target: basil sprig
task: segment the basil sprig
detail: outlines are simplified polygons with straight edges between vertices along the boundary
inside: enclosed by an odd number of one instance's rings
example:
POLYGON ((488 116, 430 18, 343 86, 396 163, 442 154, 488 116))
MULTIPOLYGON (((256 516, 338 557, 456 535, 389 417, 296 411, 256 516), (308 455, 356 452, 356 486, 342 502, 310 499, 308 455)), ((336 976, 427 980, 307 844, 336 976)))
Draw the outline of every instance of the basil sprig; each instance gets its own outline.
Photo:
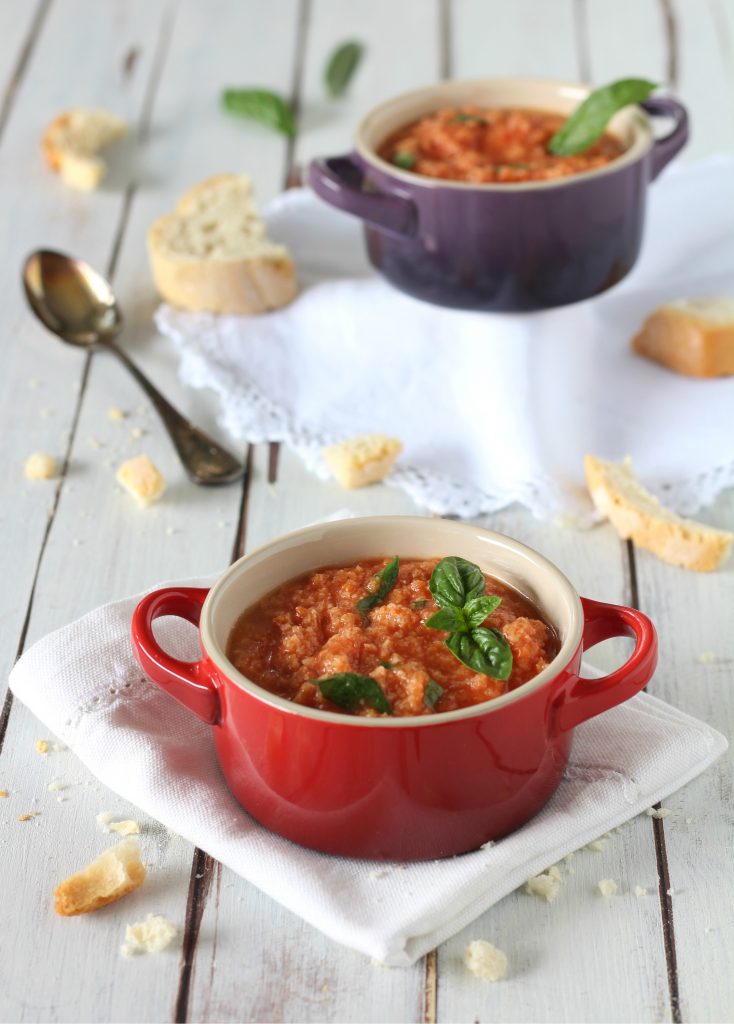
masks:
POLYGON ((500 680, 506 680, 512 672, 512 653, 508 643, 498 630, 480 625, 502 602, 497 595, 484 595, 486 582, 480 567, 462 558, 451 556, 440 560, 433 572, 428 586, 440 609, 425 622, 426 627, 448 631, 446 645, 457 658, 475 671, 500 680))
POLYGON ((369 613, 373 608, 384 600, 392 589, 397 580, 399 568, 399 557, 395 556, 381 571, 373 576, 371 582, 371 592, 365 597, 358 601, 355 607, 365 623, 369 613))
POLYGON ((294 113, 290 105, 279 95, 271 91, 257 88, 237 89, 230 88, 223 91, 222 102, 225 109, 234 114, 258 121, 289 137, 294 137, 296 130, 294 113))
POLYGON ((389 703, 380 685, 374 678, 351 672, 343 672, 313 681, 325 698, 340 707, 350 711, 354 710, 361 705, 366 706, 385 714, 392 714, 389 703))
POLYGON ((616 81, 593 91, 570 116, 548 142, 548 152, 561 156, 575 155, 584 151, 600 138, 613 115, 627 105, 644 102, 658 85, 645 79, 628 78, 616 81))
POLYGON ((324 79, 327 92, 331 97, 336 98, 344 93, 363 56, 364 48, 360 42, 350 41, 339 45, 331 54, 327 62, 324 74, 324 79))

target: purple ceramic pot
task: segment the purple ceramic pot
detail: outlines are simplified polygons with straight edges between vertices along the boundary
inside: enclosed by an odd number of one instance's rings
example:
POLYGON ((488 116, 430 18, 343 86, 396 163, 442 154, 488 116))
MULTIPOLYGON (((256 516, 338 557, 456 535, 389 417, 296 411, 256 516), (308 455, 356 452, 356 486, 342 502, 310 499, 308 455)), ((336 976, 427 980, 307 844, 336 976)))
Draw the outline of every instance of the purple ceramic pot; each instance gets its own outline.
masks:
POLYGON ((370 261, 393 285, 413 296, 435 304, 471 310, 522 312, 565 305, 599 294, 624 278, 636 261, 642 239, 647 186, 684 145, 688 136, 687 113, 674 99, 656 98, 618 113, 608 127, 627 147, 623 155, 603 168, 554 181, 511 184, 476 184, 427 178, 393 166, 377 156, 378 147, 397 129, 437 109, 467 104, 490 107, 537 109, 569 114, 589 93, 588 87, 530 78, 445 82, 391 99, 368 114, 358 128, 354 153, 312 161, 309 181, 320 198, 363 219, 370 261), (671 117, 675 124, 668 135, 655 140, 648 115, 671 117))

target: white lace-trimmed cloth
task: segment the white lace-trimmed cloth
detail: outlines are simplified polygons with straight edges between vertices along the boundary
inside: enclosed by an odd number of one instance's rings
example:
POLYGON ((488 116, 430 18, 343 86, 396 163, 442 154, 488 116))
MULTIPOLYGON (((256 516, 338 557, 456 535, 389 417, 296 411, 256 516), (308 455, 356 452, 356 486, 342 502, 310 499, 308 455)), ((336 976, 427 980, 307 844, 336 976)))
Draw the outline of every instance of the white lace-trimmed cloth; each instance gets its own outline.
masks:
MULTIPOLYGON (((259 826, 230 795, 219 768, 210 728, 141 674, 130 647, 130 620, 139 595, 107 604, 37 642, 20 658, 9 679, 12 690, 51 731, 61 738, 105 785, 195 844, 336 941, 393 966, 407 966, 470 923, 507 894, 566 855, 650 807, 699 774, 727 749, 726 739, 710 727, 644 693, 577 728, 571 760, 557 792, 543 810, 519 830, 485 849, 445 860, 405 864, 361 861, 319 854, 291 843, 259 826)), ((156 631, 161 644, 185 660, 200 657, 190 625, 167 617, 156 631)), ((210 586, 210 579, 176 583, 182 586, 210 586)), ((624 892, 629 880, 619 879, 624 892)))
POLYGON ((573 516, 588 520, 592 510, 583 481, 583 455, 588 452, 614 459, 630 454, 641 479, 680 514, 692 514, 734 481, 734 379, 696 380, 677 375, 632 353, 628 343, 648 313, 662 302, 681 297, 734 296, 734 158, 719 157, 682 169, 674 168, 651 186, 644 246, 638 265, 623 283, 605 295, 571 307, 528 315, 474 314, 425 305, 394 290, 369 269, 357 219, 332 210, 305 189, 285 193, 271 205, 266 217, 271 235, 291 248, 304 290, 288 309, 254 318, 187 314, 162 306, 155 323, 178 347, 182 380, 193 386, 214 388, 220 399, 224 427, 242 441, 286 441, 322 478, 328 474, 320 454, 324 445, 360 432, 384 432, 401 438, 406 450, 387 482, 406 490, 418 504, 440 513, 471 517, 519 501, 539 517, 573 516))

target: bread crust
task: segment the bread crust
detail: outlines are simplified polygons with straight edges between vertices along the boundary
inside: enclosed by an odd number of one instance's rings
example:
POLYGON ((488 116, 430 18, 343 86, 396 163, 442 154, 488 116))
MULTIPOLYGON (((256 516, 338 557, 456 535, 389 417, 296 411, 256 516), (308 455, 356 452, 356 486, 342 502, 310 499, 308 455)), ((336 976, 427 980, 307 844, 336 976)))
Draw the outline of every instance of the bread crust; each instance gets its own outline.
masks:
POLYGON ((702 378, 712 378, 734 374, 734 318, 729 322, 715 322, 688 310, 674 306, 662 306, 649 316, 638 333, 632 340, 631 345, 634 351, 681 374, 702 378))
POLYGON ((72 916, 92 912, 120 899, 141 886, 146 878, 146 870, 140 859, 138 841, 127 840, 109 849, 91 862, 86 868, 63 881, 55 891, 55 911, 62 916, 72 916))
POLYGON ((587 454, 584 461, 587 484, 595 506, 614 526, 623 538, 632 540, 636 546, 649 550, 668 563, 686 569, 703 572, 712 571, 719 567, 728 556, 734 539, 732 534, 689 519, 683 519, 666 510, 653 495, 643 489, 634 476, 629 459, 621 464, 607 462, 587 454))

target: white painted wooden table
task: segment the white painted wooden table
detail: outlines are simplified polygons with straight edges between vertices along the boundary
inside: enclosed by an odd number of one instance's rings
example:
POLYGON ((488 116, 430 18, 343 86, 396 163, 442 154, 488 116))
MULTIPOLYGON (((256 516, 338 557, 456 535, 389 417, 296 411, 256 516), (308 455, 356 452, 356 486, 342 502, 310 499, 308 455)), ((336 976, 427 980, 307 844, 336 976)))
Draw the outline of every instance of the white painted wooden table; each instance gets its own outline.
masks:
MULTIPOLYGON (((74 251, 112 275, 126 312, 125 346, 182 409, 216 433, 213 402, 178 385, 173 351, 152 329, 153 295, 144 252, 144 230, 188 185, 219 170, 244 169, 253 175, 261 202, 273 197, 311 156, 346 150, 356 118, 379 99, 439 77, 522 73, 601 82, 632 73, 667 83, 691 108, 694 132, 686 160, 734 146, 734 1, 723 0, 300 0, 0 0, 0 229, 3 374, 0 380, 3 563, 0 707, 0 812, 0 1019, 5 1020, 487 1021, 722 1021, 734 1018, 734 945, 732 765, 729 757, 666 802, 674 814, 663 821, 639 817, 608 841, 603 853, 584 853, 554 906, 518 891, 411 969, 385 970, 337 946, 186 842, 147 821, 142 843, 154 869, 144 890, 101 914, 65 921, 52 912, 53 885, 107 845, 93 819, 100 810, 137 814, 94 780, 70 752, 35 753, 44 728, 3 690, 12 661, 34 640, 101 603, 164 579, 209 572, 273 535, 326 515, 345 502, 337 487, 311 480, 292 453, 263 445, 249 448, 247 483, 212 493, 189 485, 142 394, 111 359, 85 356, 54 343, 26 314, 17 277, 26 252, 41 245, 74 251), (87 196, 68 191, 42 167, 37 141, 47 120, 72 104, 109 106, 136 125, 134 142, 101 191, 87 196), (217 100, 222 85, 266 85, 291 96, 301 115, 295 142, 221 115, 217 100), (171 485, 165 501, 142 515, 114 486, 113 464, 144 448, 161 466, 171 485), (178 951, 129 961, 118 954, 125 924, 152 909, 178 922, 184 939, 178 951), (325 57, 344 38, 363 39, 369 53, 346 99, 327 104, 320 81, 325 57), (467 975, 460 959, 466 942, 481 936, 507 950, 512 970, 502 984, 485 985, 467 975), (34 449, 57 453, 65 463, 60 480, 33 486, 22 479, 22 460, 34 449), (600 877, 618 879, 623 893, 607 904, 592 895, 600 877), (107 419, 110 404, 134 411, 122 426, 107 419), (637 883, 651 891, 643 900, 628 894, 637 883), (22 824, 18 817, 34 808, 41 814, 22 824), (68 788, 49 792, 54 775, 68 788)), ((661 666, 649 690, 732 734, 734 568, 708 576, 689 575, 631 550, 606 526, 582 535, 536 522, 512 507, 485 522, 542 549, 590 597, 638 604, 654 617, 662 637, 661 666)), ((362 513, 414 512, 401 493, 377 486, 350 497, 350 506, 362 513)), ((734 528, 734 499, 730 493, 703 517, 734 528)))

